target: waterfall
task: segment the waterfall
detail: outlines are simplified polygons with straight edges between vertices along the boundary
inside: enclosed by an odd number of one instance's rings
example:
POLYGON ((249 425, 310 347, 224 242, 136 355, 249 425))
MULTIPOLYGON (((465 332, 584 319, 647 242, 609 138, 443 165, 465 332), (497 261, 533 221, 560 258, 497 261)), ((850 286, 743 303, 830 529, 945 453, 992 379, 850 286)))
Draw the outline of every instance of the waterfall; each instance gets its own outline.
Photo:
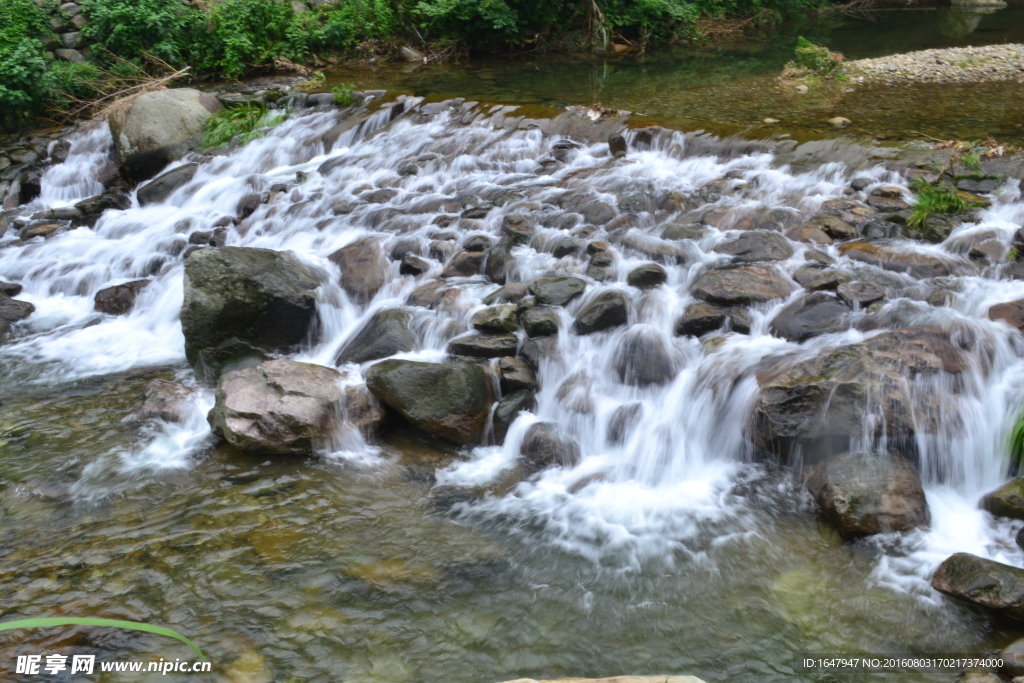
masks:
MULTIPOLYGON (((92 229, 80 227, 49 239, 10 244, 0 251, 0 274, 25 286, 20 297, 37 307, 0 352, 11 382, 57 383, 153 366, 184 365, 183 336, 178 318, 183 296, 183 253, 190 233, 213 228, 251 194, 267 197, 253 213, 228 229, 227 245, 287 250, 331 275, 317 295, 323 335, 295 358, 331 366, 338 350, 376 309, 403 305, 412 291, 441 272, 402 277, 393 261, 389 281, 366 307, 349 300, 327 255, 369 233, 385 236, 387 253, 401 238, 425 255, 438 235, 462 240, 473 234, 499 235, 503 217, 527 210, 537 216, 537 244, 562 239, 560 200, 568 190, 620 208, 628 198, 642 202, 617 229, 617 240, 656 242, 666 221, 715 214, 714 224, 675 261, 663 262, 668 282, 647 291, 625 286, 625 273, 651 260, 637 249, 623 249, 610 282, 594 282, 562 311, 556 352, 541 364, 537 412, 520 416, 502 445, 474 447, 461 462, 437 473, 438 485, 480 485, 492 481, 516 459, 527 426, 538 420, 556 422, 579 442, 584 457, 576 468, 548 470, 505 495, 489 497, 463 510, 468 516, 519 520, 542 528, 550 541, 596 560, 628 568, 655 556, 689 555, 688 539, 706 533, 741 534, 752 510, 739 489, 764 472, 744 434, 758 393, 757 371, 770 359, 810 357, 825 348, 864 341, 883 331, 851 329, 795 343, 770 335, 769 321, 798 294, 751 309, 750 334, 727 334, 712 343, 674 334, 675 321, 693 298, 688 289, 704 267, 728 260, 713 249, 760 215, 797 223, 828 200, 845 198, 855 170, 839 162, 812 167, 790 165, 780 156, 787 146, 727 144, 673 131, 646 144, 628 132, 629 156, 613 161, 605 143, 565 147, 564 138, 504 124, 502 115, 483 108, 417 108, 410 98, 404 116, 385 109, 336 135, 336 112, 298 114, 239 150, 200 158, 197 174, 163 203, 107 211, 92 229), (597 294, 620 290, 628 301, 629 326, 589 335, 571 334, 572 317, 597 294), (114 318, 93 311, 93 297, 101 288, 141 278, 150 279, 130 314, 114 318), (665 383, 623 382, 631 351, 638 343, 660 348, 670 376, 665 383), (643 199, 672 193, 703 196, 703 205, 668 211, 642 205, 643 199), (487 208, 483 218, 462 220, 460 229, 439 227, 440 219, 473 206, 487 208), (625 409, 636 423, 624 436, 610 433, 614 414, 625 409), (376 202, 359 198, 369 190, 389 190, 376 202), (419 172, 400 176, 398 168, 414 161, 419 172)), ((933 519, 931 529, 907 534, 897 542, 899 551, 879 556, 878 581, 932 599, 925 579, 949 552, 968 551, 1020 566, 1024 557, 1011 540, 1020 523, 994 519, 977 508, 978 497, 1002 483, 1008 473, 1004 441, 1024 399, 1024 342, 1017 331, 984 317, 989 305, 1024 297, 1024 281, 999 280, 990 272, 960 277, 949 307, 927 306, 913 293, 920 283, 905 275, 891 274, 907 294, 885 304, 907 324, 966 325, 982 342, 968 351, 971 365, 954 388, 949 377, 907 378, 917 406, 939 396, 944 407, 939 432, 917 434, 919 462, 933 519)), ((68 160, 47 170, 34 210, 64 206, 98 193, 111 148, 108 128, 99 124, 74 134, 68 160)), ((461 292, 440 310, 416 309, 414 319, 420 347, 399 357, 436 361, 496 286, 481 276, 451 281, 461 292)), ((196 392, 196 419, 166 429, 138 452, 119 453, 110 465, 122 468, 193 467, 192 455, 206 446, 209 428, 200 415, 211 406, 211 393, 196 392)), ((583 275, 587 266, 584 255, 557 257, 525 245, 512 249, 513 279, 524 282, 551 273, 583 275)), ((1024 220, 1024 202, 1015 188, 995 198, 977 221, 956 229, 950 241, 973 231, 993 231, 1006 241, 1024 220)), ((873 187, 907 182, 878 165, 855 171, 873 187)), ((793 256, 775 265, 789 278, 806 258, 808 245, 795 243, 793 256)), ((347 442, 341 456, 373 462, 373 445, 347 442)), ((831 246, 822 248, 843 269, 856 265, 831 246)), ((358 368, 344 368, 351 383, 360 381, 358 368)))

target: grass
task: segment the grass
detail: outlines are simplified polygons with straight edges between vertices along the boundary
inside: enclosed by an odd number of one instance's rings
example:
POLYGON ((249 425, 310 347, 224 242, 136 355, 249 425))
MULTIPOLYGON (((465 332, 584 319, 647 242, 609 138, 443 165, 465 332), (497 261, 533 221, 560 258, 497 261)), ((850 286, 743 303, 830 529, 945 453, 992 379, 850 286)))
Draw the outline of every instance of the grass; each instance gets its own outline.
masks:
POLYGON ((1015 466, 1024 465, 1024 415, 1023 413, 1016 423, 1009 437, 1009 443, 1010 455, 1015 466))
POLYGON ((934 214, 960 214, 975 206, 975 204, 967 202, 959 195, 940 186, 918 179, 912 185, 915 195, 914 212, 907 221, 907 226, 915 230, 922 228, 929 217, 934 214))
POLYGON ((206 149, 225 146, 233 141, 236 145, 241 146, 263 135, 263 129, 277 125, 287 118, 287 113, 278 111, 267 111, 264 107, 257 104, 246 104, 223 110, 206 121, 202 145, 206 149))

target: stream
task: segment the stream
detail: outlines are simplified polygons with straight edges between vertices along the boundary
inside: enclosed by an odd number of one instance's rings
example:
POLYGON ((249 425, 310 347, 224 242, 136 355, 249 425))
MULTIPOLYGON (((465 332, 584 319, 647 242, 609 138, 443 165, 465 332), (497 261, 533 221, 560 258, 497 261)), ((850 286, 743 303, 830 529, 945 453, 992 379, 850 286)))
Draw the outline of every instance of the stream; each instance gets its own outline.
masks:
MULTIPOLYGON (((730 260, 714 248, 735 237, 751 217, 791 228, 837 198, 863 199, 882 186, 910 187, 863 139, 834 140, 808 123, 794 133, 806 146, 773 138, 761 144, 694 134, 685 121, 717 122, 729 134, 768 114, 755 98, 708 115, 686 107, 709 88, 745 89, 743 77, 654 98, 646 88, 668 89, 669 64, 611 66, 623 82, 642 67, 650 80, 620 87, 608 79, 599 100, 677 125, 648 143, 629 130, 627 157, 613 160, 605 142, 558 148, 561 137, 505 124, 516 111, 481 105, 423 107, 417 93, 436 103, 449 94, 539 107, 593 101, 570 64, 553 90, 520 64, 516 81, 491 64, 488 91, 476 66, 426 79, 424 72, 387 74, 375 82, 409 96, 403 116, 382 108, 325 147, 320 138, 339 122, 338 111, 303 110, 244 147, 202 158, 195 177, 162 202, 106 212, 95 226, 23 242, 12 231, 0 240, 0 276, 25 287, 17 298, 36 306, 0 351, 0 617, 95 616, 165 625, 193 638, 214 664, 214 675, 177 680, 489 683, 521 678, 687 673, 709 681, 838 681, 841 675, 795 671, 795 653, 987 653, 1020 636, 1020 627, 942 597, 928 585, 932 572, 952 552, 966 552, 1024 567, 1014 536, 1024 525, 980 511, 978 499, 1011 475, 1004 444, 1024 398, 1024 336, 985 314, 993 304, 1024 298, 1024 285, 945 247, 985 232, 1007 244, 1024 221, 1024 199, 1016 182, 1008 182, 940 245, 903 241, 897 247, 948 260, 956 273, 929 281, 855 262, 833 245, 816 247, 841 271, 880 283, 888 297, 879 309, 853 311, 853 320, 885 320, 795 342, 772 335, 769 323, 802 292, 750 307, 749 332, 677 337, 674 328, 702 271, 730 260), (428 256, 431 242, 500 235, 504 217, 525 211, 536 218, 537 238, 512 252, 513 281, 587 272, 582 251, 556 258, 551 247, 568 233, 588 242, 630 236, 634 244, 658 244, 667 223, 704 220, 700 236, 679 242, 687 257, 661 259, 668 281, 649 290, 629 287, 625 277, 651 254, 621 245, 611 275, 562 308, 555 351, 540 364, 536 411, 520 414, 502 445, 458 448, 401 428, 367 439, 354 432, 310 457, 249 457, 216 440, 206 419, 215 397, 186 364, 181 321, 184 240, 230 214, 244 197, 279 184, 288 186, 227 232, 227 245, 289 251, 327 276, 316 294, 321 336, 289 358, 333 367, 337 353, 376 311, 401 305, 442 270, 403 276, 391 260, 386 285, 365 305, 347 296, 327 255, 369 234, 383 237, 386 253, 402 239, 428 256), (799 358, 873 338, 883 327, 934 325, 953 336, 966 329, 979 340, 954 391, 939 378, 907 378, 911 395, 943 400, 943 413, 915 415, 917 453, 931 518, 929 528, 845 542, 817 512, 795 469, 764 460, 747 438, 761 368, 772 359, 799 358), (536 421, 556 422, 581 445, 580 463, 507 482, 527 429, 536 421), (598 292, 620 290, 630 303, 628 325, 589 335, 571 334, 574 315, 598 292), (659 344, 673 368, 667 382, 624 382, 622 349, 640 337, 659 344), (138 418, 145 388, 155 378, 193 389, 179 421, 138 418), (621 233, 585 223, 561 198, 568 191, 587 193, 628 219, 621 233), (126 316, 97 313, 92 298, 102 288, 141 278, 150 280, 126 316), (487 489, 487 495, 442 508, 435 495, 441 487, 487 489), (616 409, 637 404, 635 426, 623 439, 608 428, 616 409), (701 199, 689 209, 654 208, 671 192, 701 199), (444 228, 438 218, 482 207, 481 217, 444 228), (414 175, 396 172, 409 159, 419 163, 414 175), (391 189, 380 202, 364 195, 391 189)), ((3 653, 75 652, 111 659, 187 657, 184 646, 139 632, 78 628, 0 633, 3 653)), ((437 362, 498 285, 479 275, 449 281, 456 293, 436 308, 412 307, 418 347, 398 358, 437 362)), ((105 122, 74 132, 69 158, 48 170, 32 210, 67 206, 103 191, 95 179, 113 144, 105 122)), ((954 681, 955 671, 857 675, 868 681, 954 681)), ((773 264, 786 278, 815 257, 806 243, 792 242, 793 254, 773 264)), ((985 84, 995 97, 1020 102, 1018 84, 985 84)), ((368 364, 341 366, 345 384, 358 385, 368 364)), ((957 123, 941 123, 922 132, 955 134, 957 123)), ((331 74, 369 87, 371 75, 331 74)), ((879 447, 869 435, 853 447, 879 447)))

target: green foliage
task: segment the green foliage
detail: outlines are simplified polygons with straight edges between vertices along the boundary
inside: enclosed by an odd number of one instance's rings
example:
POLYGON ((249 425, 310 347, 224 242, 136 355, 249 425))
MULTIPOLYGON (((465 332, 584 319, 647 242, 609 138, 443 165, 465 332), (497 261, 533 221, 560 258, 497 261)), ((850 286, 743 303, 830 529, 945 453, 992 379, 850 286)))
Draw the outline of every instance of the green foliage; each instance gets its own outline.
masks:
POLYGON ((57 61, 50 66, 48 85, 50 92, 50 102, 52 106, 61 109, 71 106, 74 100, 82 101, 97 97, 102 90, 105 73, 93 63, 76 63, 57 61))
POLYGON ((1009 445, 1010 456, 1015 466, 1024 466, 1024 413, 1017 420, 1009 436, 1009 445))
POLYGON ((970 146, 970 149, 961 155, 961 161, 966 167, 973 171, 981 171, 981 152, 976 146, 970 146))
POLYGON ((209 15, 209 25, 212 39, 210 52, 204 56, 202 68, 218 71, 228 78, 236 78, 243 75, 247 66, 265 64, 278 55, 297 56, 289 42, 289 30, 295 17, 290 3, 273 0, 227 0, 214 6, 209 15))
POLYGON ((335 103, 341 106, 349 106, 353 104, 353 99, 352 94, 357 86, 354 84, 343 84, 333 88, 331 92, 335 103))
POLYGON ((40 111, 41 104, 46 95, 48 63, 43 56, 43 45, 40 38, 53 34, 46 13, 29 0, 1 0, 0 5, 0 128, 14 129, 40 111))
POLYGON ((90 21, 82 30, 84 36, 124 59, 138 59, 147 54, 151 54, 169 63, 177 65, 187 61, 191 39, 198 31, 204 18, 200 12, 185 5, 179 0, 82 0, 83 13, 90 21))
POLYGON ((842 65, 842 55, 831 51, 826 47, 813 44, 801 36, 798 40, 796 51, 796 64, 807 70, 822 76, 831 77, 841 73, 842 65))
POLYGON ((288 114, 278 111, 268 111, 258 104, 247 104, 223 110, 205 122, 202 145, 204 149, 224 146, 234 141, 239 147, 263 135, 263 129, 277 125, 286 119, 288 114))
POLYGON ((960 214, 977 205, 968 202, 954 192, 923 180, 919 179, 913 182, 912 187, 916 194, 913 214, 907 221, 907 226, 912 229, 920 229, 931 215, 938 213, 947 214, 960 214))

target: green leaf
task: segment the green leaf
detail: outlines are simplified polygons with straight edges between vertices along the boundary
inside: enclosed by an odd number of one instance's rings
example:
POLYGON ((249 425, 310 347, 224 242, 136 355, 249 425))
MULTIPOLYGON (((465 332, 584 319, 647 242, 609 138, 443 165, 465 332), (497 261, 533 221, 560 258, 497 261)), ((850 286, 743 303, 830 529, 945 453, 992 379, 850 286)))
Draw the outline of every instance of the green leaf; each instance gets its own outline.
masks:
POLYGON ((177 639, 190 647, 203 662, 208 661, 200 649, 186 637, 168 628, 135 622, 97 618, 73 618, 57 617, 55 618, 34 618, 17 620, 6 622, 0 622, 0 631, 16 629, 39 628, 45 628, 69 625, 75 625, 108 627, 146 632, 177 639))

